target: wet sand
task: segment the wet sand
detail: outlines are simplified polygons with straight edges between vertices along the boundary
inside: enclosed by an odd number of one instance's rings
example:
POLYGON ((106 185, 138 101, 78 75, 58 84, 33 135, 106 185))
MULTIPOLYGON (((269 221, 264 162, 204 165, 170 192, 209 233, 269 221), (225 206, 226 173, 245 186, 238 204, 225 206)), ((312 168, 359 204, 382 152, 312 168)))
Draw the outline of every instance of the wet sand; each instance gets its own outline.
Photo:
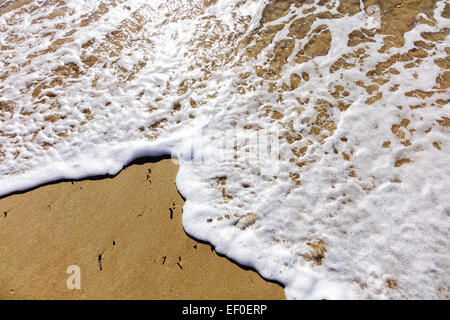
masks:
POLYGON ((0 200, 0 299, 284 299, 284 290, 280 285, 263 280, 256 272, 242 268, 224 257, 217 255, 211 246, 197 241, 187 236, 182 227, 181 220, 183 201, 176 188, 175 179, 178 168, 169 158, 156 162, 136 163, 128 167, 115 177, 63 182, 43 186, 27 192, 8 196, 0 200), (70 275, 66 271, 71 264, 80 267, 80 289, 68 289, 67 280, 70 275))

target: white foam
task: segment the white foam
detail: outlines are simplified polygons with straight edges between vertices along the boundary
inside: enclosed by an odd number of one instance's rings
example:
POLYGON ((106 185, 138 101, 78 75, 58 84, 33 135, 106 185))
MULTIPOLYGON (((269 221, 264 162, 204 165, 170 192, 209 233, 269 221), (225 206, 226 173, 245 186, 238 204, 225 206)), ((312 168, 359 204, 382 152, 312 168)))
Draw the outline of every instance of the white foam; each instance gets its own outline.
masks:
POLYGON ((406 92, 417 89, 431 91, 441 70, 433 61, 445 57, 446 41, 437 43, 420 65, 406 69, 403 62, 392 65, 401 72, 379 88, 384 97, 371 105, 364 103, 370 96, 365 89, 355 85, 358 80, 368 81, 366 73, 393 54, 407 52, 424 33, 449 27, 448 19, 440 17, 445 1, 438 1, 435 10, 436 27, 419 24, 405 35, 405 46, 380 55, 384 35, 375 35, 375 41, 357 45, 365 48, 369 55, 355 68, 329 71, 337 58, 356 49, 347 45, 348 33, 376 22, 364 12, 338 19, 316 19, 310 30, 325 24, 332 35, 332 44, 328 54, 297 65, 293 56, 309 39, 296 40, 294 51, 276 84, 288 83, 291 73, 308 72, 310 80, 294 90, 283 92, 283 102, 278 100, 279 94, 267 92, 268 84, 255 75, 255 67, 264 65, 276 41, 287 38, 292 19, 306 16, 301 9, 291 8, 291 12, 271 25, 290 20, 258 57, 240 66, 233 64, 242 57, 245 48, 238 52, 226 63, 219 58, 258 27, 265 3, 261 0, 239 2, 221 0, 204 10, 195 7, 191 1, 130 1, 108 7, 108 12, 85 27, 77 24, 100 7, 100 1, 66 1, 73 12, 52 20, 44 18, 55 8, 46 5, 32 13, 13 11, 0 17, 0 44, 7 45, 14 34, 25 37, 11 49, 1 51, 2 72, 8 70, 10 74, 0 86, 1 101, 15 101, 14 111, 1 113, 0 154, 5 153, 0 164, 0 196, 53 181, 117 173, 127 164, 138 157, 171 154, 181 163, 176 183, 185 198, 183 226, 190 235, 214 244, 217 251, 244 265, 253 267, 264 277, 282 282, 286 287, 286 296, 291 299, 352 298, 441 298, 449 286, 449 216, 450 208, 449 129, 435 122, 450 113, 449 104, 437 105, 436 100, 450 98, 446 89, 426 100, 405 96, 406 92), (271 157, 255 157, 253 152, 246 152, 245 144, 230 154, 224 139, 226 133, 250 125, 258 126, 260 135, 288 133, 288 122, 304 138, 291 144, 281 138, 279 161, 271 157), (349 90, 350 107, 344 112, 335 107, 327 110, 337 129, 322 140, 309 132, 318 113, 314 107, 322 100, 337 102, 330 92, 337 83, 349 90), (52 70, 73 62, 83 73, 59 86, 41 91, 50 95, 37 105, 31 93, 37 82, 52 78, 52 70), (26 66, 27 56, 45 49, 72 29, 77 29, 70 37, 74 40, 55 50, 35 57, 26 66), (323 241, 327 250, 321 265, 306 257, 316 241, 323 241), (392 134, 392 125, 399 124, 402 118, 410 119, 408 129, 402 129, 411 144, 405 145, 392 134), (122 31, 130 46, 121 48, 104 40, 115 30, 122 31), (309 146, 301 160, 307 164, 301 168, 291 161, 293 147, 309 146), (255 223, 244 230, 235 227, 238 218, 251 212, 256 214, 255 223), (250 72, 247 84, 257 89, 238 94, 239 73, 250 72), (96 54, 100 62, 89 68, 83 63, 82 55, 96 54), (143 28, 128 32, 122 21, 136 22, 136 13, 143 28), (278 121, 264 115, 268 105, 285 116, 278 121), (297 99, 309 100, 299 115, 297 99), (395 161, 410 158, 410 163, 395 168, 395 161), (188 91, 179 91, 184 80, 192 82, 188 91), (299 173, 301 185, 296 185, 291 178, 292 173, 299 173), (60 118, 54 122, 45 121, 45 117, 57 114, 60 118), (426 107, 412 110, 408 106, 426 102, 426 107), (91 47, 82 47, 89 39, 97 39, 91 47), (216 182, 220 177, 227 177, 224 187, 216 182), (389 288, 386 283, 394 279, 397 288, 389 288), (53 106, 52 94, 57 96, 59 106, 53 106), (231 44, 228 35, 241 35, 231 44), (387 139, 391 142, 389 149, 381 146, 387 139), (349 161, 343 160, 342 151, 351 156, 349 161), (197 108, 191 108, 190 99, 196 100, 197 108), (400 85, 395 92, 388 90, 395 84, 400 85), (242 22, 249 15, 247 30, 242 22), (67 24, 62 30, 55 27, 61 23, 67 24), (195 46, 209 41, 211 46, 195 46), (144 60, 145 66, 133 71, 144 60), (441 151, 432 145, 438 141, 441 151), (173 110, 178 102, 181 109, 173 110), (133 73, 134 78, 124 82, 133 73))

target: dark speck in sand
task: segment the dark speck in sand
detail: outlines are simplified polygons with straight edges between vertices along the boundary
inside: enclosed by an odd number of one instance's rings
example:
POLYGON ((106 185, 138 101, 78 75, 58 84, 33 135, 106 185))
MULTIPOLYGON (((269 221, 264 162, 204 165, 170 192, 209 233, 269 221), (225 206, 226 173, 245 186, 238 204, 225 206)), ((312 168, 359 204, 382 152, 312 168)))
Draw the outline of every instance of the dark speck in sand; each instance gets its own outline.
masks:
POLYGON ((171 208, 169 208, 170 214, 170 219, 173 219, 173 209, 171 208))
POLYGON ((102 254, 99 254, 98 257, 98 262, 100 271, 102 271, 102 254))
POLYGON ((164 264, 166 260, 166 256, 162 257, 163 259, 162 263, 164 266, 164 264))
POLYGON ((8 212, 5 211, 3 214, 5 219, 7 216, 8 212))

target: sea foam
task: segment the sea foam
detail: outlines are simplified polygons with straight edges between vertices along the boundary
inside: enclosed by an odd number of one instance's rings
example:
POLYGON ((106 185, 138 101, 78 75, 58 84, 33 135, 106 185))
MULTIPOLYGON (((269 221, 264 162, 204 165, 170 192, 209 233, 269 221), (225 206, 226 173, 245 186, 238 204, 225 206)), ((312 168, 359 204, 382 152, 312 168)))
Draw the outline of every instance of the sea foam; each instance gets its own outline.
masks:
POLYGON ((378 7, 344 1, 251 1, 221 0, 213 1, 37 0, 16 5, 13 0, 0 4, 0 196, 52 181, 118 173, 126 164, 139 157, 169 154, 181 164, 176 183, 185 198, 183 225, 188 234, 213 244, 218 251, 239 263, 256 269, 263 276, 283 283, 289 299, 384 298, 417 298, 448 299, 450 262, 449 248, 450 180, 450 113, 448 85, 449 30, 449 1, 403 1, 401 7, 388 0, 378 7))

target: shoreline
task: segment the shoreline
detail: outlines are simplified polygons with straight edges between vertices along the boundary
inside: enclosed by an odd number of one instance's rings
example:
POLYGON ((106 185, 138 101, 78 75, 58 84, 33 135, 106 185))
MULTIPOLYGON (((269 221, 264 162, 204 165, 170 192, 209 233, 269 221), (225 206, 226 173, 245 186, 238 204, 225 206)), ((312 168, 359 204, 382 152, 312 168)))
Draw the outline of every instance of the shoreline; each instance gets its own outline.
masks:
POLYGON ((174 183, 178 168, 169 158, 161 157, 145 162, 148 158, 133 161, 114 177, 101 176, 77 181, 58 181, 0 198, 0 275, 0 299, 285 299, 282 285, 265 280, 254 271, 236 264, 225 257, 218 255, 210 245, 192 238, 185 233, 181 223, 181 215, 184 202, 174 183), (80 289, 69 289, 67 285, 71 273, 66 272, 70 266, 80 267, 80 289))

